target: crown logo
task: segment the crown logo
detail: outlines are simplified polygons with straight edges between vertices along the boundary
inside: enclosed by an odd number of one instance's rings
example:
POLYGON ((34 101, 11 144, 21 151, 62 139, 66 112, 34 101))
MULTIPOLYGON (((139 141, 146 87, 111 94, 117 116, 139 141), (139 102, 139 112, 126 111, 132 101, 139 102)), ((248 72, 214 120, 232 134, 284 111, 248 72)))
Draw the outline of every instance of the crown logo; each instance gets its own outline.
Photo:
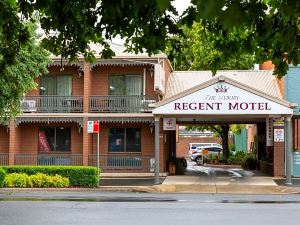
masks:
POLYGON ((216 92, 217 93, 219 93, 224 92, 222 93, 227 93, 227 89, 228 91, 229 87, 227 87, 224 85, 225 86, 221 85, 216 86, 218 87, 214 87, 214 88, 216 92))

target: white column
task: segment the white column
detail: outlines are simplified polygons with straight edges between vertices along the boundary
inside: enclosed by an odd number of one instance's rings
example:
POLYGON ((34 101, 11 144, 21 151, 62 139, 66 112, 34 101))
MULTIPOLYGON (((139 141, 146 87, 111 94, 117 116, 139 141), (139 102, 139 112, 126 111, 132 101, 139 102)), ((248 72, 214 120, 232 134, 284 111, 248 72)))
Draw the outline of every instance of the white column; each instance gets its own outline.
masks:
POLYGON ((289 117, 285 117, 285 128, 286 130, 285 135, 285 155, 286 173, 286 182, 284 182, 288 185, 291 185, 292 183, 291 175, 292 171, 292 138, 293 134, 292 131, 291 116, 287 116, 289 117))

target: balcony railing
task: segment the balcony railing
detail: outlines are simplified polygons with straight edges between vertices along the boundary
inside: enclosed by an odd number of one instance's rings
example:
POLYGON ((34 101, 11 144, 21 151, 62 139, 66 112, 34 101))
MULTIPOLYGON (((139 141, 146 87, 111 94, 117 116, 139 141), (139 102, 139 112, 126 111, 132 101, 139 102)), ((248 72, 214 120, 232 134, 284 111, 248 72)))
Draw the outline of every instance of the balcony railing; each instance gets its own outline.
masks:
POLYGON ((153 96, 147 96, 137 95, 139 96, 133 95, 135 96, 91 96, 90 99, 90 112, 103 112, 124 113, 133 113, 146 112, 150 112, 153 110, 152 109, 151 105, 156 102, 156 98, 153 96))
POLYGON ((24 112, 38 112, 51 113, 72 112, 82 112, 83 110, 83 97, 81 96, 26 96, 21 102, 21 110, 24 112))
POLYGON ((9 161, 8 163, 9 159, 9 154, 7 153, 0 153, 0 166, 5 166, 9 164, 9 161))
POLYGON ((16 154, 15 157, 15 165, 66 165, 81 166, 82 164, 82 155, 80 154, 16 154))
MULTIPOLYGON (((134 172, 154 172, 154 157, 152 156, 130 155, 126 155, 116 154, 106 155, 100 154, 99 157, 99 165, 101 169, 102 172, 129 172, 127 171, 134 172)), ((91 166, 97 166, 97 155, 93 154, 88 157, 90 167, 91 166)))

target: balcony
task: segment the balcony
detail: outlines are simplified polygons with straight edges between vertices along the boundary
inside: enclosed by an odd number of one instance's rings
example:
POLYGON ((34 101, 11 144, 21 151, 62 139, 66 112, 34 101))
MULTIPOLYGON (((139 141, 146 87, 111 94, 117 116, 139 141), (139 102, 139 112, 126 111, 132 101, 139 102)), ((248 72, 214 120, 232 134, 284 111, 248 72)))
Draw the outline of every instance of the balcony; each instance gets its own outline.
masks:
POLYGON ((149 112, 153 111, 151 105, 156 102, 156 98, 153 96, 133 95, 135 96, 91 96, 90 99, 90 112, 100 112, 121 113, 132 113, 149 112))
POLYGON ((24 113, 29 112, 49 113, 53 113, 82 112, 83 110, 83 100, 82 96, 26 96, 21 102, 21 109, 24 113))

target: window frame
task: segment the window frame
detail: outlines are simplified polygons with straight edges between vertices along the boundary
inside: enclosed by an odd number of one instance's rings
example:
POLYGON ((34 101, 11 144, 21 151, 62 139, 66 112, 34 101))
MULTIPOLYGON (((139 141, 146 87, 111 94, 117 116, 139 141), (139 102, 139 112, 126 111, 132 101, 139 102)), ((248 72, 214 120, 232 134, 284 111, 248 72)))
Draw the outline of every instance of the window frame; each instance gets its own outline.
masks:
POLYGON ((72 128, 68 126, 51 126, 49 127, 38 127, 38 154, 50 153, 63 153, 68 154, 72 152, 72 128), (42 151, 40 148, 40 131, 45 131, 45 129, 54 129, 54 145, 53 143, 54 148, 52 150, 51 143, 48 143, 50 147, 50 150, 48 151, 42 151), (69 131, 69 141, 68 150, 57 150, 57 130, 62 128, 66 130, 68 129, 69 131))
POLYGON ((142 153, 142 128, 140 127, 110 127, 108 130, 108 147, 107 152, 109 153, 116 154, 120 153, 118 154, 134 153, 138 153, 138 154, 142 153), (123 129, 124 133, 124 137, 123 150, 121 151, 115 151, 110 149, 110 141, 111 129, 123 129), (134 151, 130 150, 130 152, 127 148, 127 130, 130 129, 134 129, 139 130, 140 135, 139 142, 139 146, 140 146, 138 151, 134 151))

